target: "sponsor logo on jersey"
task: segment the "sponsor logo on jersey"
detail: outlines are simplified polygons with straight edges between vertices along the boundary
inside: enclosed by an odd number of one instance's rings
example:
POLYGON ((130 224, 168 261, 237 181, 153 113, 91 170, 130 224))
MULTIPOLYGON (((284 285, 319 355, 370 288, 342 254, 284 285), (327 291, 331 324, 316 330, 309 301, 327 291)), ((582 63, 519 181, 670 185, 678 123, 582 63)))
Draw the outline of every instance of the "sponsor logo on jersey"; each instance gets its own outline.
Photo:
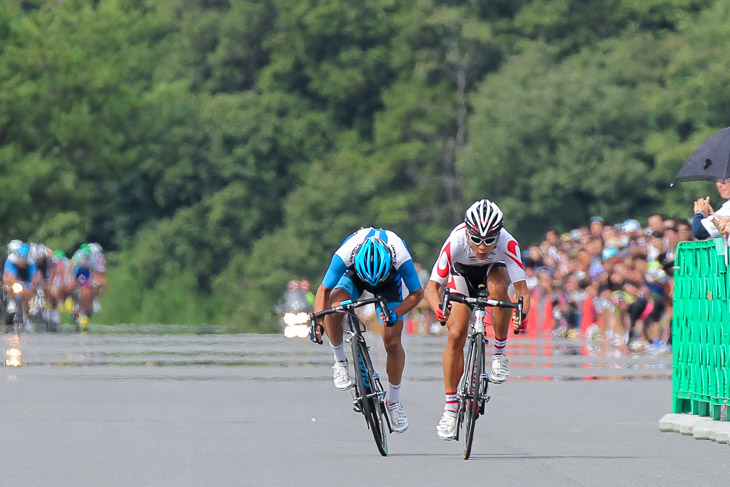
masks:
POLYGON ((362 245, 362 242, 354 247, 351 253, 349 258, 349 262, 354 263, 355 257, 362 245))

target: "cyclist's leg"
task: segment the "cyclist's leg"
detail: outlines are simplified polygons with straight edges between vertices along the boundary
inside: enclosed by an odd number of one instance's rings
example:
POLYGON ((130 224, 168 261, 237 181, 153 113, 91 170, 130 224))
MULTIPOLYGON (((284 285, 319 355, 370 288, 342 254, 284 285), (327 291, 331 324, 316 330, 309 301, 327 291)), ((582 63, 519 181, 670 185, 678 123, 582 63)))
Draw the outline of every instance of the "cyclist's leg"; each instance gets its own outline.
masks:
MULTIPOLYGON (((494 327, 494 352, 492 358, 492 366, 490 376, 490 381, 498 384, 503 382, 509 377, 509 373, 508 361, 505 354, 506 343, 508 336, 509 327, 511 315, 511 309, 494 307, 492 310, 495 318, 494 327)), ((508 293, 508 288, 510 281, 505 267, 501 266, 495 266, 490 269, 487 280, 487 286, 491 297, 498 300, 509 300, 508 293)))
POLYGON ((396 324, 391 327, 387 326, 382 326, 382 336, 384 345, 386 352, 386 372, 388 377, 389 385, 387 397, 387 406, 391 420, 391 424, 394 432, 398 433, 402 433, 407 430, 409 423, 403 406, 400 399, 400 394, 401 384, 405 362, 405 352, 401 340, 404 321, 401 318, 396 324))
POLYGON ((437 426, 437 435, 444 440, 451 440, 456 437, 457 413, 459 406, 457 392, 458 384, 464 368, 464 346, 467 334, 469 320, 471 316, 471 309, 467 306, 460 303, 452 303, 452 309, 446 325, 448 329, 447 342, 443 357, 445 401, 444 412, 437 426))
MULTIPOLYGON (((508 289, 510 282, 506 267, 500 266, 494 266, 491 269, 487 278, 487 287, 489 291, 490 298, 498 300, 509 300, 508 289)), ((492 309, 495 319, 494 328, 495 338, 507 340, 509 327, 512 310, 507 308, 495 308, 492 309)))
POLYGON ((456 392, 458 386, 459 380, 463 372, 464 360, 464 346, 468 329, 468 323, 471 316, 471 311, 469 307, 460 303, 452 303, 452 309, 446 325, 448 329, 447 342, 443 357, 444 385, 446 393, 456 392))
POLYGON ((91 316, 92 306, 92 301, 91 288, 88 282, 79 285, 79 295, 78 293, 80 309, 82 313, 86 315, 87 317, 91 316))
POLYGON ((386 370, 388 378, 390 384, 400 385, 405 364, 405 352, 403 347, 401 338, 403 329, 403 321, 402 319, 392 326, 382 326, 382 337, 386 353, 386 370))
MULTIPOLYGON (((326 333, 331 346, 336 347, 341 345, 343 341, 343 321, 344 315, 340 313, 334 313, 324 317, 323 324, 326 333)), ((342 301, 352 299, 356 299, 360 296, 355 288, 350 286, 351 281, 344 276, 331 292, 327 306, 332 306, 342 301)))
POLYGON ((30 300, 34 297, 36 293, 36 289, 33 285, 32 281, 33 280, 29 279, 25 281, 20 281, 23 285, 23 291, 22 298, 24 310, 26 318, 29 316, 30 306, 30 300))
POLYGON ((95 313, 100 309, 100 305, 99 300, 101 295, 105 289, 106 281, 105 272, 94 271, 91 276, 92 288, 92 306, 95 313))
POLYGON ((387 310, 382 310, 380 306, 376 306, 376 313, 381 324, 381 333, 386 353, 386 370, 390 385, 399 388, 405 364, 405 353, 402 343, 402 334, 404 326, 404 320, 401 316, 394 326, 387 326, 387 323, 382 322, 382 316, 390 316, 390 312, 400 306, 403 300, 400 282, 397 284, 389 284, 378 288, 376 292, 382 296, 386 302, 387 310))
MULTIPOLYGON (((334 358, 333 371, 333 378, 335 386, 338 390, 347 390, 355 384, 349 374, 347 358, 345 353, 343 339, 343 315, 339 313, 324 316, 323 323, 334 358)), ((343 277, 330 294, 330 299, 326 306, 331 306, 342 301, 358 297, 351 295, 355 293, 354 289, 349 289, 346 282, 347 278, 343 277)))
MULTIPOLYGON (((464 362, 464 346, 468 330, 468 324, 471 317, 471 309, 464 304, 451 302, 451 312, 446 324, 447 328, 447 342, 443 357, 444 383, 446 394, 456 393, 460 378, 463 372, 464 362)), ((464 276, 453 273, 449 279, 451 292, 467 296, 472 295, 469 283, 464 276)))
POLYGON ((63 289, 57 277, 54 277, 51 284, 50 296, 49 297, 52 308, 57 310, 59 303, 62 303, 65 298, 63 289))

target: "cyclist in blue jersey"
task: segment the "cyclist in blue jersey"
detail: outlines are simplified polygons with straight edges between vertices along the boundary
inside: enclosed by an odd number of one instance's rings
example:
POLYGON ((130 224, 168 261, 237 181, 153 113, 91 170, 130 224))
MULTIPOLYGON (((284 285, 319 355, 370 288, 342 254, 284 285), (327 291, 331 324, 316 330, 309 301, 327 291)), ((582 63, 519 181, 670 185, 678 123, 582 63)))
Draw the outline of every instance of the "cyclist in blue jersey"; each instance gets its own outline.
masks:
POLYGON ((29 257, 30 247, 28 243, 22 243, 8 247, 9 254, 5 262, 3 274, 3 287, 6 295, 10 296, 10 292, 12 285, 16 282, 23 284, 23 306, 27 317, 29 309, 29 301, 35 292, 35 287, 40 278, 35 262, 29 257))
MULTIPOLYGON (((318 312, 347 299, 357 300, 364 291, 383 296, 387 303, 387 309, 377 308, 378 318, 383 323, 382 334, 387 356, 386 367, 389 383, 387 402, 393 430, 402 434, 408 427, 408 421, 400 397, 401 380, 405 362, 405 354, 401 341, 403 326, 403 316, 414 308, 423 297, 423 291, 409 250, 405 242, 392 231, 370 227, 362 228, 348 237, 334 254, 323 280, 315 295, 314 312, 318 312), (404 297, 403 282, 409 293, 404 297)), ((322 321, 334 355, 333 375, 335 388, 346 391, 354 385, 349 373, 343 342, 342 315, 332 314, 325 317, 322 321)), ((317 329, 317 341, 322 340, 317 329)))

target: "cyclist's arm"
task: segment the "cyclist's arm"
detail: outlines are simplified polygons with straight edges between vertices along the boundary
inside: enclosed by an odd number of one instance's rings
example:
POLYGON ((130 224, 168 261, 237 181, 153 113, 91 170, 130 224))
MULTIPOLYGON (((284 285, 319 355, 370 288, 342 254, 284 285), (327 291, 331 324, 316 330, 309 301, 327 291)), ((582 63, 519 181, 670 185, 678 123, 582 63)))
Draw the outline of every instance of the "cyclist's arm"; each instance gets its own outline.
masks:
POLYGON ((317 313, 327 308, 330 300, 330 296, 332 289, 327 288, 323 283, 318 288, 315 295, 314 304, 314 313, 317 313))
POLYGON ((438 282, 433 280, 429 280, 426 286, 425 295, 426 300, 433 311, 436 313, 441 303, 441 299, 440 295, 442 287, 442 284, 438 282))
POLYGON ((106 281, 105 272, 94 271, 93 276, 92 283, 94 288, 99 289, 103 288, 106 284, 106 281))
POLYGON ((393 309, 396 313, 400 320, 406 314, 412 310, 422 299, 424 294, 423 290, 419 286, 419 289, 410 292, 403 300, 400 305, 393 309))
POLYGON ((327 270, 321 284, 317 290, 314 303, 314 312, 317 313, 329 307, 330 298, 330 294, 341 278, 347 270, 347 267, 341 257, 336 254, 332 257, 330 265, 327 270))
POLYGON ((530 292, 525 280, 513 282, 517 298, 521 296, 523 297, 523 313, 528 315, 530 307, 530 292))
POLYGON ((5 271, 3 274, 3 286, 6 291, 10 291, 11 285, 17 281, 17 277, 11 272, 5 271))
POLYGON ((412 259, 407 259, 398 269, 398 274, 402 279, 410 293, 403 300, 394 310, 399 318, 411 311, 422 300, 424 292, 421 286, 419 277, 412 259))
POLYGON ((31 283, 36 289, 43 279, 44 275, 42 269, 37 266, 29 268, 29 272, 31 277, 31 283))

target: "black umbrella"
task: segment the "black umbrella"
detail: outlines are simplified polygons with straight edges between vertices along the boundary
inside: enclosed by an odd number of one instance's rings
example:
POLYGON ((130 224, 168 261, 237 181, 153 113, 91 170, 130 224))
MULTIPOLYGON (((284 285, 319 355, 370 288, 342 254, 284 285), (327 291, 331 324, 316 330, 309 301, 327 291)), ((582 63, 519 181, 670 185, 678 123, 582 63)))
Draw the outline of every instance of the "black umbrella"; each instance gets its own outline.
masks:
POLYGON ((730 126, 720 131, 713 135, 704 142, 693 152, 680 169, 673 182, 701 180, 708 180, 715 181, 719 179, 730 179, 730 126))

